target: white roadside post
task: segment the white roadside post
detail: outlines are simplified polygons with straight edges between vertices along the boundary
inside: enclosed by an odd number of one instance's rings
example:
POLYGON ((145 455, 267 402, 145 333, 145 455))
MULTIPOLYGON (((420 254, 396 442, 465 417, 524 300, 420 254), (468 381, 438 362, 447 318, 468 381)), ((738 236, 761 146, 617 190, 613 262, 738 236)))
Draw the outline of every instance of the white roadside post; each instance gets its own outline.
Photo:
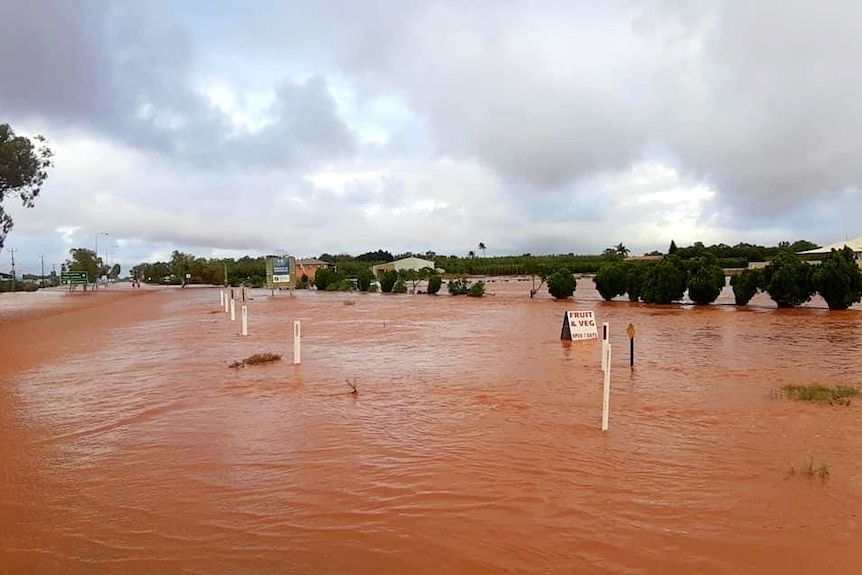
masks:
POLYGON ((220 307, 223 307, 224 305, 224 290, 220 290, 220 307))
POLYGON ((229 299, 226 294, 223 302, 225 314, 229 312, 229 299))
POLYGON ((235 307, 235 301, 232 297, 230 300, 230 316, 231 321, 235 321, 236 320, 235 307))
POLYGON ((247 306, 243 305, 241 309, 241 313, 242 319, 241 317, 242 325, 241 330, 242 336, 248 336, 248 319, 247 306))
POLYGON ((602 325, 602 348, 601 352, 602 370, 604 373, 608 369, 606 353, 607 348, 609 345, 609 322, 604 322, 602 325))
POLYGON ((609 411, 610 393, 611 371, 611 354, 612 348, 610 344, 607 344, 603 358, 606 362, 606 368, 604 372, 603 399, 602 424, 602 431, 607 431, 609 426, 609 411))
POLYGON ((293 326, 294 324, 294 351, 293 364, 301 364, 301 326, 299 320, 295 320, 293 326))

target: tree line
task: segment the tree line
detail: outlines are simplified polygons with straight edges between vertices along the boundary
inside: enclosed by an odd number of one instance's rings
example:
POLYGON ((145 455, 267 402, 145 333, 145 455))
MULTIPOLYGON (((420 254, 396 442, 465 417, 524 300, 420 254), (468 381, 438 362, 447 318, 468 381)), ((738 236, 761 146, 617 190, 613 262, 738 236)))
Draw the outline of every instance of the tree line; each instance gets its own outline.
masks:
MULTIPOLYGON (((832 310, 846 309, 862 299, 862 271, 859 267, 852 249, 833 250, 819 265, 802 260, 789 246, 781 249, 765 267, 746 269, 730 279, 736 305, 745 307, 758 292, 767 293, 779 308, 792 308, 808 302, 814 294, 820 294, 832 310)), ((668 304, 682 300, 687 295, 692 302, 698 305, 708 305, 716 300, 725 284, 724 271, 713 254, 707 254, 685 260, 676 254, 665 255, 659 262, 610 262, 600 267, 593 280, 601 296, 608 301, 618 296, 627 295, 630 301, 660 304, 668 304)))

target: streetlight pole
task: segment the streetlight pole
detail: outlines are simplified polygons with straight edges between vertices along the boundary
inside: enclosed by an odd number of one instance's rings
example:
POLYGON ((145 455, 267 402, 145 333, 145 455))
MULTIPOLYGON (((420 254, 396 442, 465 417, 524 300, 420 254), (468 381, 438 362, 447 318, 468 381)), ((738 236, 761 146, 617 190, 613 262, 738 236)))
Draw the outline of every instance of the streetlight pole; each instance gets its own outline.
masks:
MULTIPOLYGON (((109 236, 109 233, 105 232, 97 232, 95 235, 95 249, 94 253, 95 263, 98 263, 98 237, 101 235, 109 236)), ((98 287, 99 270, 97 269, 96 275, 94 283, 94 290, 99 288, 98 287)))
POLYGON ((44 255, 40 255, 41 266, 40 287, 40 288, 44 288, 45 287, 44 270, 44 255))

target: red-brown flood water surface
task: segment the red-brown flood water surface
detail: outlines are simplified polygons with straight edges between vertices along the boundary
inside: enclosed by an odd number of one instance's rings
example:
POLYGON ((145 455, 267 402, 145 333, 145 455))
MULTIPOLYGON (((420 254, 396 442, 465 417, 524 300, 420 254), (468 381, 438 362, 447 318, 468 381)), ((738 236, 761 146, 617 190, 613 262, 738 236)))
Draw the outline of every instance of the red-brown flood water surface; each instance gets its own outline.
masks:
POLYGON ((729 289, 709 308, 601 302, 589 278, 580 280, 575 297, 566 303, 528 296, 529 282, 490 281, 486 297, 362 294, 248 291, 249 337, 240 336, 240 300, 233 323, 220 306, 218 289, 159 289, 116 286, 98 293, 0 298, 0 573, 550 573, 862 573, 862 398, 847 406, 798 403, 775 394, 784 384, 862 384, 862 312, 828 312, 819 300, 799 310, 779 310, 762 294, 748 308, 736 309, 729 289), (562 342, 559 337, 565 310, 594 310, 599 323, 608 321, 613 349, 610 430, 601 432, 602 379, 599 342, 562 342), (266 350, 283 354, 280 362, 231 369, 229 363, 266 350), (302 365, 292 364, 294 319, 302 323, 302 365), (637 329, 635 367, 629 369, 628 323, 637 329))

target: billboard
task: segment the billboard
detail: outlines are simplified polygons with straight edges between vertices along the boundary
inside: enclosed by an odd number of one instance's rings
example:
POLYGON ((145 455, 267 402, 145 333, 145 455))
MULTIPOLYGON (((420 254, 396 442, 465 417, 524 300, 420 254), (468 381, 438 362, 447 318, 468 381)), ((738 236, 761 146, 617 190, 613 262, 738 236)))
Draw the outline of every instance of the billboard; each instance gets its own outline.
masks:
POLYGON ((267 288, 271 289, 280 288, 286 288, 293 289, 295 282, 295 275, 296 264, 294 256, 268 256, 266 262, 267 284, 267 288))

